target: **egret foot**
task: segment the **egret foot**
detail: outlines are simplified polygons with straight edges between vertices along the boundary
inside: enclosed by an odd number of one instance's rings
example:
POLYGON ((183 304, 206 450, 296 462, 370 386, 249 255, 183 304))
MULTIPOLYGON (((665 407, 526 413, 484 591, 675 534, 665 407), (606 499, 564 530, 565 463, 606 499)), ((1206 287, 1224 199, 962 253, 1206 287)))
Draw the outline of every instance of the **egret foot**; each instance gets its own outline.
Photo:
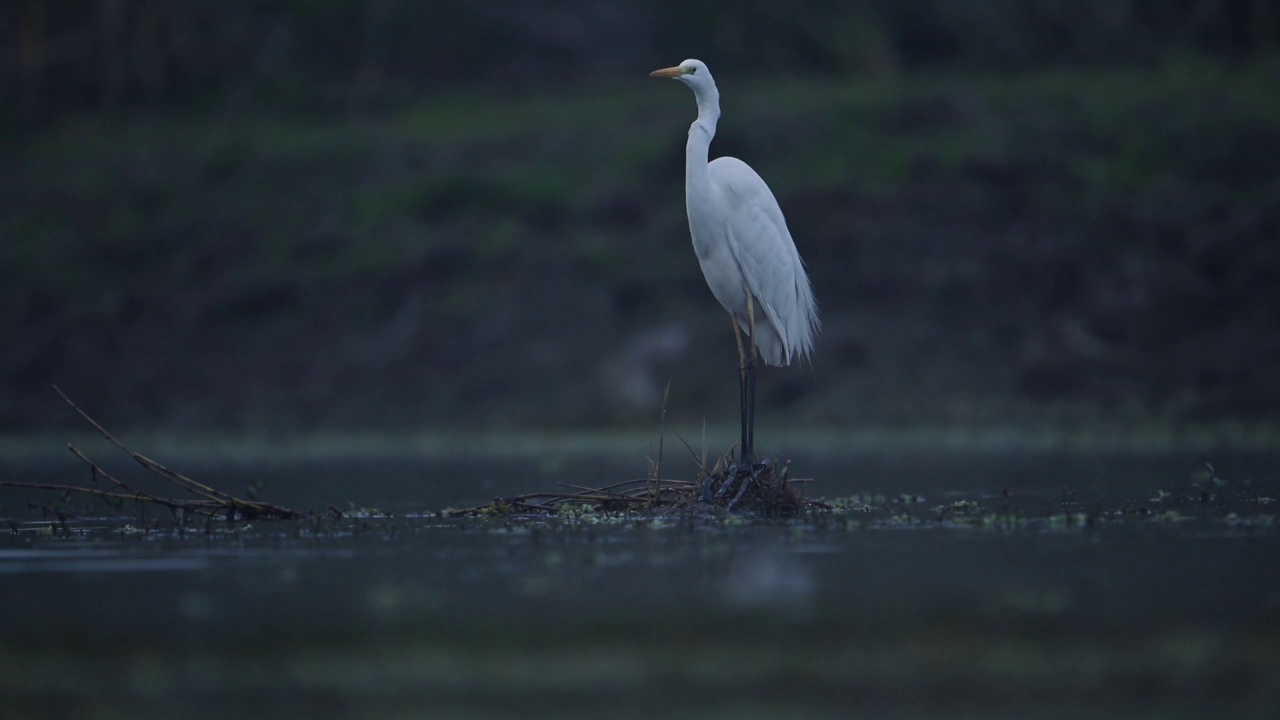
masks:
POLYGON ((732 462, 722 470, 705 479, 701 487, 700 499, 704 503, 721 506, 730 511, 737 509, 770 514, 791 514, 802 505, 803 501, 798 491, 787 483, 789 463, 778 464, 769 459, 759 462, 732 462))

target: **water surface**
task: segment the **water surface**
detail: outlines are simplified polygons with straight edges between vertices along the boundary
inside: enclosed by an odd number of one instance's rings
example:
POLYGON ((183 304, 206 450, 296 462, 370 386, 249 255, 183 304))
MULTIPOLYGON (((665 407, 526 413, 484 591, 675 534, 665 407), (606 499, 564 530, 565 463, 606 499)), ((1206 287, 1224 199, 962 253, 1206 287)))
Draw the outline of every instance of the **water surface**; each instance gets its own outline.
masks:
MULTIPOLYGON (((1280 702, 1280 539, 1275 528, 1280 458, 1264 454, 1186 455, 973 452, 871 452, 807 458, 792 475, 815 478, 809 494, 849 499, 846 511, 787 521, 668 518, 442 519, 435 511, 572 483, 592 486, 645 475, 645 460, 580 454, 544 457, 458 455, 390 461, 283 463, 259 467, 196 462, 191 473, 235 492, 256 484, 265 499, 302 508, 369 507, 392 513, 389 519, 194 524, 180 533, 166 514, 105 513, 101 506, 24 493, 2 496, 9 530, 0 541, 0 604, 4 609, 0 683, 11 718, 77 713, 86 716, 567 717, 658 717, 1219 716, 1270 717, 1280 702), (1205 459, 1215 461, 1217 482, 1204 471, 1205 459)), ((67 470, 9 465, 4 473, 67 483, 67 470)), ((669 455, 667 477, 690 477, 669 455)))

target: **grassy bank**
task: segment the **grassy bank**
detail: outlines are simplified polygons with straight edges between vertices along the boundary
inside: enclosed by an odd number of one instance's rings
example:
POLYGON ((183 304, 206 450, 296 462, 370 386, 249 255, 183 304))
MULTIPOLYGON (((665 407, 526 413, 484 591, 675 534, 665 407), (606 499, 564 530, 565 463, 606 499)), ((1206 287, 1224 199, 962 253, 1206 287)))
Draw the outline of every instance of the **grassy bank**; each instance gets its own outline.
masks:
MULTIPOLYGON (((674 418, 723 422, 734 410, 733 350, 721 312, 703 286, 684 226, 681 146, 695 109, 685 89, 637 75, 607 87, 560 88, 557 95, 440 94, 402 111, 377 116, 143 115, 80 118, 7 144, 0 187, 0 332, 11 350, 0 380, 0 427, 13 431, 53 427, 69 421, 44 388, 53 381, 100 414, 137 426, 250 431, 260 428, 553 427, 650 422, 670 376, 674 418)), ((1015 77, 903 77, 871 83, 720 77, 725 112, 713 152, 746 158, 778 194, 820 297, 826 326, 813 367, 770 372, 762 381, 763 401, 780 421, 810 424, 1087 422, 1102 418, 1169 423, 1265 419, 1280 396, 1280 342, 1272 331, 1280 319, 1280 253, 1276 249, 1280 108, 1273 62, 1236 67, 1191 59, 1154 70, 1062 70, 1015 77)))

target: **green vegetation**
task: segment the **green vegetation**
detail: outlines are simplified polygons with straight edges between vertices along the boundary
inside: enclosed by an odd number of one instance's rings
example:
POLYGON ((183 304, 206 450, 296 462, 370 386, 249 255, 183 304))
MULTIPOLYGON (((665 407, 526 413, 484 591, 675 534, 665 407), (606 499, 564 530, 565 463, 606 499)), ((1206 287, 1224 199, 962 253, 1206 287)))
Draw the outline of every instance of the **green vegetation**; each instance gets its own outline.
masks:
MULTIPOLYGON (((63 120, 9 151, 0 193, 2 330, 24 345, 5 382, 13 394, 0 427, 48 423, 42 380, 60 380, 93 407, 126 412, 129 424, 167 423, 174 408, 147 410, 133 402, 145 377, 163 394, 185 373, 218 385, 248 372, 254 396, 209 400, 184 392, 195 426, 471 424, 585 423, 651 418, 651 407, 607 406, 591 378, 637 329, 679 320, 710 341, 723 323, 705 295, 687 243, 680 186, 683 132, 693 113, 687 98, 640 75, 559 95, 440 91, 387 113, 329 118, 263 114, 99 116, 63 120), (323 414, 305 408, 308 383, 366 372, 411 393, 333 395, 323 414), (534 360, 541 383, 511 385, 511 354, 492 351, 500 337, 534 360), (165 367, 128 349, 169 337, 165 367), (297 354, 318 334, 338 341, 323 353, 297 354), (91 354, 105 342, 127 349, 119 354, 91 354), (87 378, 116 377, 114 389, 87 378), (90 354, 68 357, 68 343, 90 354)), ((725 116, 713 152, 744 156, 769 180, 787 212, 829 319, 815 368, 825 392, 814 395, 811 379, 782 376, 771 402, 807 422, 996 422, 1028 416, 1092 418, 1108 414, 1175 422, 1255 417, 1257 399, 1279 391, 1264 347, 1255 362, 1214 348, 1235 347, 1270 310, 1224 322, 1280 273, 1280 258, 1265 229, 1276 213, 1273 159, 1280 151, 1280 97, 1273 93, 1276 65, 1183 58, 1156 69, 1053 70, 1016 76, 906 75, 866 81, 748 79, 723 73, 725 116), (946 352, 920 344, 929 333, 946 333, 946 352), (1116 300, 1117 292, 1148 298, 1130 306, 1116 300)), ((732 404, 718 357, 681 363, 672 398, 678 417, 700 417, 732 404)))
MULTIPOLYGON (((689 107, 653 83, 565 98, 444 95, 385 117, 330 122, 253 116, 164 118, 126 123, 106 117, 72 121, 43 133, 16 153, 15 198, 5 216, 4 260, 55 279, 93 257, 83 250, 107 246, 122 257, 129 242, 144 256, 166 236, 195 229, 252 234, 256 253, 270 264, 286 262, 291 272, 383 269, 432 244, 435 217, 461 221, 481 214, 488 221, 563 213, 586 230, 609 195, 650 196, 667 206, 680 195, 670 184, 689 107), (351 237, 341 255, 297 260, 298 251, 321 226, 351 237), (669 168, 655 184, 654 167, 669 168)), ((940 76, 881 82, 726 82, 726 114, 720 141, 753 160, 781 196, 865 188, 887 194, 900 191, 919 175, 963 179, 974 163, 1013 166, 1033 162, 1052 169, 1037 202, 1115 202, 1169 178, 1192 178, 1215 162, 1243 159, 1228 128, 1262 131, 1280 126, 1280 99, 1270 91, 1276 68, 1263 62, 1244 68, 1186 60, 1154 73, 1135 70, 1057 71, 1033 76, 970 78, 940 76), (1089 195, 1058 196, 1059 189, 1073 189, 1089 195)), ((1233 178, 1235 187, 1205 188, 1242 203, 1253 202, 1269 175, 1233 178)), ((482 237, 464 250, 484 255, 494 251, 482 237)), ((568 240, 586 243, 585 232, 568 240)))

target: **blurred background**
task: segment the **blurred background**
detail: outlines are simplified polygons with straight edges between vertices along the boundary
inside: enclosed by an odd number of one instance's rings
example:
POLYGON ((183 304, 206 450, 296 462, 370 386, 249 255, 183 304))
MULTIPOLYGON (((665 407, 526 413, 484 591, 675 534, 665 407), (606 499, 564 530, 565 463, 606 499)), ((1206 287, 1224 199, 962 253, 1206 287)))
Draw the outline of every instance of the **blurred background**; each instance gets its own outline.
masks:
POLYGON ((687 88, 646 74, 693 56, 708 62, 720 85, 724 115, 711 153, 741 156, 772 185, 811 273, 825 324, 812 365, 765 371, 760 380, 763 423, 801 427, 1253 428, 1275 422, 1280 387, 1280 11, 1270 0, 948 0, 785 3, 437 1, 9 0, 0 12, 0 431, 54 431, 78 424, 48 387, 55 382, 109 426, 245 433, 407 429, 517 430, 655 426, 669 378, 668 423, 736 425, 736 361, 728 320, 705 286, 688 239, 683 192, 683 144, 696 107, 687 88))

